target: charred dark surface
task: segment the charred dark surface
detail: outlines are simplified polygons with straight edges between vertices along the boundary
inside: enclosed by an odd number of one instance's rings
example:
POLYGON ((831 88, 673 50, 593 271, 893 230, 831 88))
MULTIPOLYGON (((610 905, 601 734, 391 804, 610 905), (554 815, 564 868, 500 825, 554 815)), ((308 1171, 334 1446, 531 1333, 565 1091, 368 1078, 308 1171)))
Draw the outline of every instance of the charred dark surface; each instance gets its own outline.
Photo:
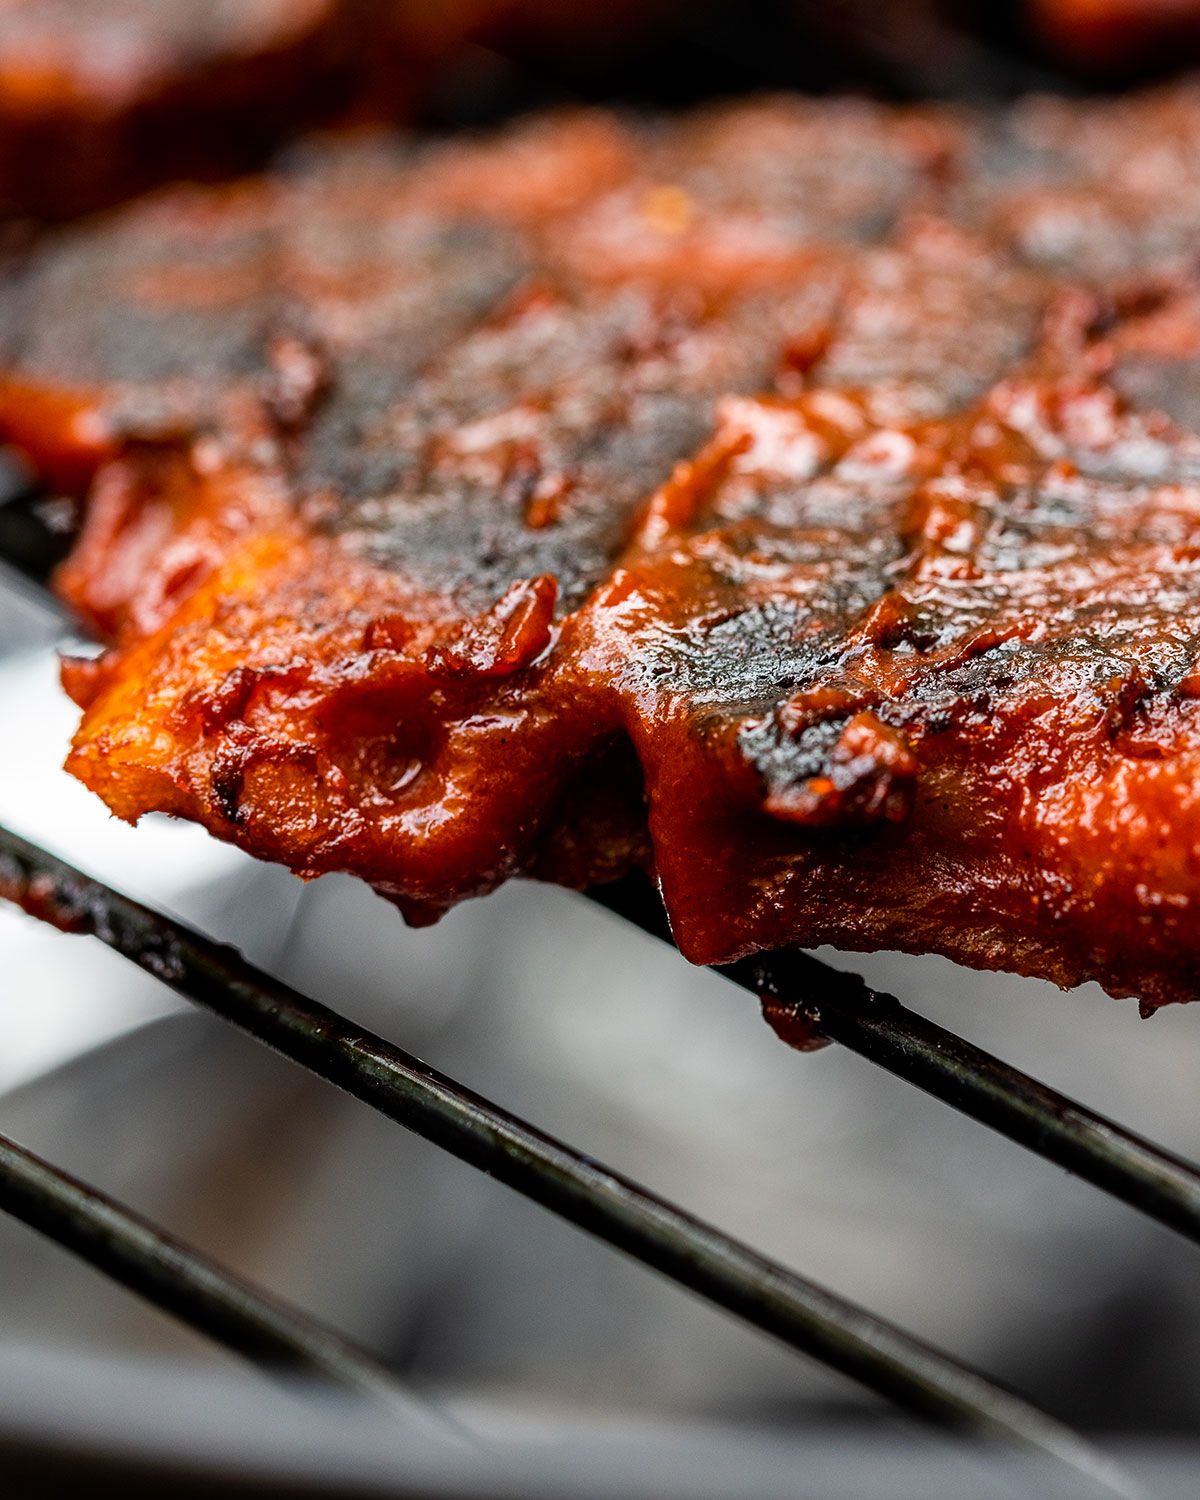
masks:
POLYGON ((178 192, 27 251, 0 298, 0 424, 45 478, 87 495, 85 531, 59 582, 112 648, 98 664, 70 664, 67 684, 86 712, 70 765, 123 816, 172 811, 306 874, 351 869, 420 921, 521 871, 580 886, 639 864, 658 879, 682 950, 704 963, 796 942, 928 950, 1075 983, 1089 976, 1153 1005, 1195 993, 1194 903, 1200 898, 1200 444, 1191 389, 1200 341, 1190 230, 1200 208, 1200 95, 1185 87, 1108 104, 1030 101, 1007 110, 782 100, 710 109, 676 122, 586 112, 542 117, 478 142, 311 149, 280 174, 218 191, 178 192))

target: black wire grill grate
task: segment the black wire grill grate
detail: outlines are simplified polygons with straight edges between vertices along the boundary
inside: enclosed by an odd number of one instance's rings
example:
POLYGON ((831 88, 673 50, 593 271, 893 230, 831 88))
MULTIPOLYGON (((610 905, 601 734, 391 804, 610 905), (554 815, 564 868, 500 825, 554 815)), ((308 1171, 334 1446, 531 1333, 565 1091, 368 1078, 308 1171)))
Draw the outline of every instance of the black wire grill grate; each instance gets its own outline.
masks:
MULTIPOLYGON (((907 1409, 939 1424, 1033 1447, 1122 1494, 1128 1487, 1102 1456, 1070 1430, 954 1359, 771 1260, 479 1096, 400 1049, 251 966, 235 951, 108 887, 0 826, 0 895, 66 931, 95 937, 180 993, 439 1146, 786 1345, 820 1360, 907 1409)), ((804 954, 784 954, 733 967, 728 977, 759 992, 770 990, 800 1008, 831 1037, 1194 1238, 1199 1171, 804 954)), ((381 1395, 388 1387, 375 1362, 319 1326, 230 1277, 134 1215, 0 1138, 0 1205, 163 1308, 265 1367, 303 1370, 381 1395)), ((661 911, 633 884, 605 891, 605 903, 653 932, 661 927, 661 911)))

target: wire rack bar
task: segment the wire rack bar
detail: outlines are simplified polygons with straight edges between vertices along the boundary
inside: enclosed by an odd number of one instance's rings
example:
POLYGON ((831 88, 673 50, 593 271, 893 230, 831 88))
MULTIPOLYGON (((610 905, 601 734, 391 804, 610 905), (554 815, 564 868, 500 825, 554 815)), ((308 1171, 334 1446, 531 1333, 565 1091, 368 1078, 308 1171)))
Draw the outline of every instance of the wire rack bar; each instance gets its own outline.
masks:
POLYGON ((805 1352, 920 1415, 939 1423, 1028 1444, 1123 1494, 1123 1482, 1106 1460, 1070 1430, 941 1352, 758 1253, 485 1100, 412 1056, 252 967, 233 950, 118 893, 0 826, 0 895, 69 932, 93 934, 186 997, 223 1017, 386 1115, 643 1263, 797 1350, 805 1352))
MULTIPOLYGON (((1086 1180, 1188 1238, 1200 1244, 1200 1168, 1071 1099, 903 1006, 895 997, 870 989, 861 978, 835 969, 800 951, 782 951, 750 958, 717 970, 740 986, 793 1013, 800 1021, 1030 1150, 1086 1180)), ((651 884, 640 877, 591 891, 593 898, 649 933, 670 940, 665 914, 651 884)))
POLYGON ((339 1335, 300 1312, 258 1290, 124 1206, 54 1166, 0 1134, 0 1209, 50 1238, 130 1290, 273 1375, 316 1377, 389 1402, 400 1400, 400 1389, 380 1365, 339 1335))

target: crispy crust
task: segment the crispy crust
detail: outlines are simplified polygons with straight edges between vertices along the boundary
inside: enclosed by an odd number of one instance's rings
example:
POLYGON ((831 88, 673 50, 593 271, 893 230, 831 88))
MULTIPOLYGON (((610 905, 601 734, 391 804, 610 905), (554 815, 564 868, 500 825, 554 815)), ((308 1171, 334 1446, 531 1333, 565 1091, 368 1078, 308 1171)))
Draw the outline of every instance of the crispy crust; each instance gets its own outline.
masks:
POLYGON ((1186 391, 1200 341, 1189 268, 1200 99, 1184 89, 1114 107, 1034 103, 1002 117, 779 101, 634 128, 600 114, 545 119, 476 146, 320 153, 290 176, 162 200, 41 249, 0 300, 0 425, 52 477, 90 489, 82 541, 60 577, 61 589, 113 644, 98 664, 67 664, 66 684, 86 711, 69 765, 124 818, 165 809, 306 875, 350 869, 420 921, 519 872, 581 885, 640 863, 659 879, 681 949, 699 963, 791 942, 911 949, 1141 996, 1148 1006, 1194 995, 1200 887, 1200 440, 1186 391))

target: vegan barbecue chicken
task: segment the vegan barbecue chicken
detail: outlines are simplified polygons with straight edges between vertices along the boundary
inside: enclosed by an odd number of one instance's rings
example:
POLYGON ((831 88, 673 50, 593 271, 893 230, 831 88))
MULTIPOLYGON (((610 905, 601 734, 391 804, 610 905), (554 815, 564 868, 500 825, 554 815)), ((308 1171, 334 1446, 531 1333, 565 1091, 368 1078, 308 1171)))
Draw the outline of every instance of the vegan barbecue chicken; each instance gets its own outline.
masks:
POLYGON ((47 483, 82 498, 84 527, 58 585, 108 649, 64 668, 83 717, 68 766, 122 818, 169 812, 306 876, 350 870, 419 923, 520 873, 582 887, 640 866, 657 880, 681 951, 703 964, 786 944, 908 949, 1138 996, 1146 1008, 1196 996, 1200 971, 1200 201, 1200 90, 1185 86, 1115 102, 1032 101, 991 112, 782 98, 657 121, 586 112, 533 118, 488 139, 313 145, 274 174, 215 189, 177 189, 15 252, 0 291, 0 430, 47 483))

